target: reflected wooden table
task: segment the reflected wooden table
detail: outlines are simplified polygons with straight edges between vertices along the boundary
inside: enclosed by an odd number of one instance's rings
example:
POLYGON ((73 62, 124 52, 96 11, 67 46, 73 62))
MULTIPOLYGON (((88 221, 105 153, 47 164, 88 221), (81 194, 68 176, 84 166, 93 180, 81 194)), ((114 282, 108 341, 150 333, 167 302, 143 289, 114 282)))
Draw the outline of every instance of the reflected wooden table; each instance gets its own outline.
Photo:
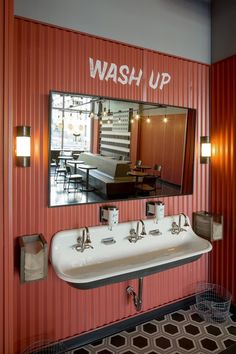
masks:
POLYGON ((148 191, 150 190, 146 190, 146 185, 143 184, 143 179, 141 183, 138 182, 138 178, 140 177, 144 177, 149 175, 148 174, 144 172, 140 171, 132 171, 128 172, 128 175, 133 176, 136 178, 135 185, 135 192, 137 195, 138 191, 148 191))
POLYGON ((147 173, 140 171, 131 171, 126 174, 134 177, 135 177, 136 181, 136 185, 138 182, 138 178, 140 177, 144 177, 148 175, 147 173))
POLYGON ((80 160, 68 160, 67 163, 69 164, 73 164, 74 166, 74 173, 76 174, 77 165, 82 164, 84 164, 84 161, 80 160))
POLYGON ((147 170, 152 169, 152 167, 147 165, 140 165, 139 167, 141 170, 141 172, 145 172, 147 170))
POLYGON ((136 165, 135 168, 136 169, 140 170, 140 172, 144 172, 149 169, 152 169, 152 167, 148 165, 136 165))
POLYGON ((90 192, 94 190, 94 188, 89 188, 89 174, 90 170, 97 169, 97 167, 92 165, 89 165, 81 164, 81 166, 79 166, 79 169, 84 170, 82 169, 86 170, 86 185, 85 189, 82 189, 82 191, 90 192))

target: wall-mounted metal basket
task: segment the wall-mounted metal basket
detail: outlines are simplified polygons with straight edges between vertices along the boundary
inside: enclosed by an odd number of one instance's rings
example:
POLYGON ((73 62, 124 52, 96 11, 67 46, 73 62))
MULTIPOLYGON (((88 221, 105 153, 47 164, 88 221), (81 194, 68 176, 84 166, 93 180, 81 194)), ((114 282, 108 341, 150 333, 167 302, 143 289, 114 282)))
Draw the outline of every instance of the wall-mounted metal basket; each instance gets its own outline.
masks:
POLYGON ((230 315, 229 313, 230 309, 231 299, 232 295, 228 290, 224 288, 219 285, 210 283, 199 283, 196 290, 196 303, 195 307, 200 316, 207 322, 217 322, 221 323, 227 320, 230 315))
POLYGON ((20 251, 20 279, 21 283, 23 283, 45 279, 47 277, 48 269, 48 246, 46 241, 42 234, 35 234, 33 235, 27 235, 19 237, 20 251))
POLYGON ((196 212, 193 212, 193 229, 196 234, 210 241, 222 240, 223 238, 223 216, 221 215, 214 215, 208 212, 204 211, 200 211, 196 212))

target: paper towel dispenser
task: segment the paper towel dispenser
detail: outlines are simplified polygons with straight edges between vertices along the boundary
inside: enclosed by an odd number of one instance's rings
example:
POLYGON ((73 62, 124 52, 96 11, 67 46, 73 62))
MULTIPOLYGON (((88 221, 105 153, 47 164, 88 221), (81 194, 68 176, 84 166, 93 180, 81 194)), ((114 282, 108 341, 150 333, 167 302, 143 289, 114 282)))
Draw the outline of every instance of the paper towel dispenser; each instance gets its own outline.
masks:
POLYGON ((47 277, 48 269, 48 246, 46 241, 42 234, 35 234, 31 235, 19 236, 20 252, 20 279, 21 283, 23 283, 45 279, 47 277))

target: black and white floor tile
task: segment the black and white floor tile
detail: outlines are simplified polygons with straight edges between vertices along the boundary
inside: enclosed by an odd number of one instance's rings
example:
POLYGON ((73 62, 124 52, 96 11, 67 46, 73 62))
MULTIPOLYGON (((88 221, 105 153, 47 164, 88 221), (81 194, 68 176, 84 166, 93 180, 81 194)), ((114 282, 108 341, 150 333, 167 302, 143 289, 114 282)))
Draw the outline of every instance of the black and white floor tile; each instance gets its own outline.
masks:
POLYGON ((83 347, 66 353, 69 354, 183 354, 187 353, 192 354, 197 354, 220 353, 230 346, 236 343, 236 321, 235 316, 231 316, 224 323, 210 323, 203 320, 195 310, 194 305, 187 310, 180 310, 176 312, 153 320, 111 336, 97 341, 83 347))

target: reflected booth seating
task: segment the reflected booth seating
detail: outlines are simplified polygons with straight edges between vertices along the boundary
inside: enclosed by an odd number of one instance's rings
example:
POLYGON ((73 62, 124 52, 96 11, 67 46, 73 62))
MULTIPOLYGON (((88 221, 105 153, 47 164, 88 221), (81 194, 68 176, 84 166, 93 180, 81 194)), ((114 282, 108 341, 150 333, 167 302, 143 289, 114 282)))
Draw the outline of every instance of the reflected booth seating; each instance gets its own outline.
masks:
MULTIPOLYGON (((90 165, 96 166, 98 168, 95 170, 91 170, 89 176, 89 185, 95 188, 96 192, 101 195, 109 198, 122 196, 134 194, 135 190, 135 184, 133 178, 127 175, 130 170, 129 162, 112 159, 107 157, 96 154, 89 153, 85 152, 80 154, 79 159, 80 160, 84 161, 85 164, 90 165)), ((81 168, 80 173, 83 174, 84 172, 81 168)))

